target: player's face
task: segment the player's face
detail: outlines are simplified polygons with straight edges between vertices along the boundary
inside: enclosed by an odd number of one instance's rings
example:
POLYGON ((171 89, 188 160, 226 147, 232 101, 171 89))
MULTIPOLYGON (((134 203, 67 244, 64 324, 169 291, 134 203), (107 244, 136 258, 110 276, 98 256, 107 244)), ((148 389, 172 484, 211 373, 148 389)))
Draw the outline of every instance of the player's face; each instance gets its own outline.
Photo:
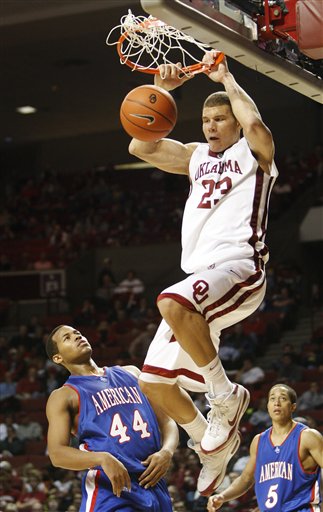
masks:
POLYGON ((203 133, 210 147, 210 151, 219 152, 223 151, 239 140, 241 127, 236 119, 233 115, 232 111, 229 105, 218 105, 220 106, 209 107, 205 107, 202 113, 203 133))
POLYGON ((278 386, 271 389, 269 394, 267 408, 268 406, 268 412, 272 420, 277 422, 288 420, 291 418, 292 414, 295 409, 296 405, 292 403, 288 394, 287 390, 283 387, 278 386))
POLYGON ((59 354, 53 358, 55 362, 66 364, 79 364, 85 362, 91 357, 92 349, 86 337, 85 337, 77 330, 70 326, 62 326, 55 334, 53 338, 57 345, 59 354), (55 358, 59 358, 56 362, 55 358))

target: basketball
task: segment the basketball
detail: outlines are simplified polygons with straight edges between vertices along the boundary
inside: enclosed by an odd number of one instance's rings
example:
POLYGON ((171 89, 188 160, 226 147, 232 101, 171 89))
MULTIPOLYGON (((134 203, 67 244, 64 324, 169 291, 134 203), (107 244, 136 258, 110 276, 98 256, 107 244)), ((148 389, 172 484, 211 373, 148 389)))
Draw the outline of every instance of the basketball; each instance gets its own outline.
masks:
POLYGON ((175 125, 177 118, 177 109, 175 101, 169 92, 159 87, 152 85, 142 85, 130 91, 123 100, 120 110, 120 120, 125 131, 132 137, 142 141, 155 141, 167 136, 171 132, 175 125))

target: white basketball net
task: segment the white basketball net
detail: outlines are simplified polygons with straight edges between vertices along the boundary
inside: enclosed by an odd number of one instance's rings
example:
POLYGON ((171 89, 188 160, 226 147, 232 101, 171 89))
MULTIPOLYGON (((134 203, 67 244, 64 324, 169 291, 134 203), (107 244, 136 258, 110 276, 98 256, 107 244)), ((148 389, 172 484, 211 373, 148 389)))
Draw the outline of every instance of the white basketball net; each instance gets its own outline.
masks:
POLYGON ((116 31, 120 31, 118 38, 122 40, 119 53, 121 53, 120 60, 121 64, 130 64, 126 61, 131 61, 133 70, 137 69, 142 71, 156 69, 161 64, 175 64, 180 61, 185 74, 185 69, 195 63, 200 64, 204 54, 211 48, 207 45, 197 41, 191 36, 184 33, 179 30, 164 23, 151 16, 134 16, 129 8, 128 14, 123 16, 120 20, 120 24, 113 28, 109 33, 106 40, 106 44, 110 46, 120 44, 119 40, 113 41, 116 31), (200 58, 192 54, 182 43, 190 43, 194 45, 194 50, 199 49, 202 53, 200 58), (176 63, 172 60, 172 56, 176 50, 177 54, 177 59, 176 63), (150 62, 143 64, 143 54, 145 54, 145 59, 150 58, 150 62))

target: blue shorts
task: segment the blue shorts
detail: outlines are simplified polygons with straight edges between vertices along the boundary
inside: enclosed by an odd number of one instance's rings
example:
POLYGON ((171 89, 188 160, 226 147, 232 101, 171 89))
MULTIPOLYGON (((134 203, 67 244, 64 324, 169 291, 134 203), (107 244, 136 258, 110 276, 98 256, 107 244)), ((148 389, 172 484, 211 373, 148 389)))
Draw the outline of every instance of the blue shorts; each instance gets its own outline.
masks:
POLYGON ((89 470, 85 475, 82 482, 82 500, 79 512, 113 512, 117 511, 128 512, 172 512, 172 503, 167 488, 166 482, 162 480, 155 486, 148 489, 145 489, 138 484, 137 479, 131 479, 131 492, 123 491, 120 497, 115 496, 112 491, 112 487, 110 481, 102 471, 96 470, 89 470))

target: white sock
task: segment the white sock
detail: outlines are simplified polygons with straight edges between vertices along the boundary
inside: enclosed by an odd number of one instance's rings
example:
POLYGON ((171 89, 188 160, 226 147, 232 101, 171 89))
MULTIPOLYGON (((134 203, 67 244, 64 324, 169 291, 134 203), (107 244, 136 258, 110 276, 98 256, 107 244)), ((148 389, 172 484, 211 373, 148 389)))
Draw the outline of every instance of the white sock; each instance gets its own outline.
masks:
POLYGON ((233 386, 231 382, 228 378, 222 365, 220 358, 217 356, 205 366, 199 368, 201 374, 204 378, 208 391, 211 396, 217 396, 221 394, 226 394, 232 392, 233 386))
POLYGON ((199 443, 202 439, 208 424, 207 421, 200 411, 198 409, 198 412, 196 416, 193 421, 189 423, 181 424, 180 425, 187 433, 192 440, 194 444, 199 443))

